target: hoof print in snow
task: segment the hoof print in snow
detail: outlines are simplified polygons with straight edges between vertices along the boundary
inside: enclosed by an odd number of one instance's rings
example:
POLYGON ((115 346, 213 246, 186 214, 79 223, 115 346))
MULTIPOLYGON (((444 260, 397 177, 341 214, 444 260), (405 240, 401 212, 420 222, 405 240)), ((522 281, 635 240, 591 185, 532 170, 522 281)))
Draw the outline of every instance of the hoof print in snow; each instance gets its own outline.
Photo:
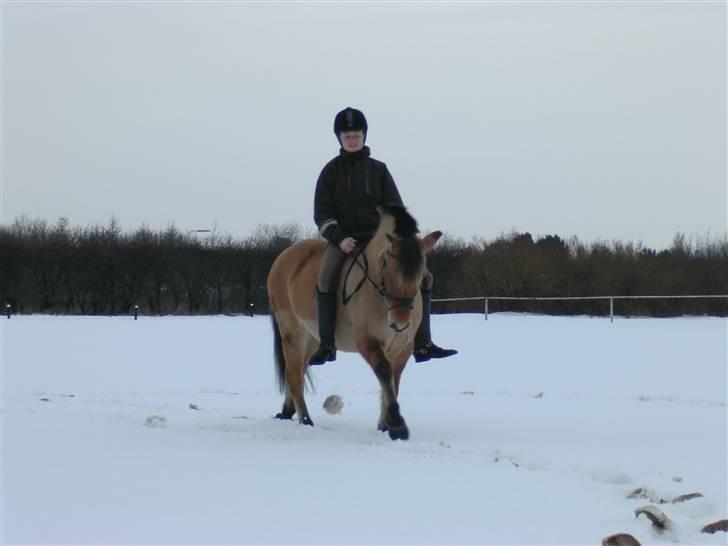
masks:
POLYGON ((153 415, 146 418, 145 425, 149 427, 156 428, 163 428, 166 426, 167 420, 165 417, 157 415, 153 415))
POLYGON ((459 394, 463 395, 475 395, 475 392, 473 391, 464 391, 459 394))
POLYGON ((331 415, 339 414, 343 408, 344 404, 343 399, 338 395, 333 394, 327 397, 323 403, 323 407, 326 412, 331 415))
POLYGON ((681 483, 683 481, 682 477, 676 476, 674 476, 671 480, 677 483, 681 483))
POLYGON ((602 540, 602 546, 641 546, 640 542, 631 535, 624 533, 617 534, 611 535, 602 540))
POLYGON ((50 399, 43 397, 44 398, 40 398, 39 400, 45 402, 50 402, 50 399))
POLYGON ((531 396, 533 397, 532 398, 538 399, 542 399, 544 396, 544 392, 540 392, 531 396))
POLYGON ((662 504, 666 504, 668 501, 660 497, 653 491, 649 489, 640 487, 634 490, 626 496, 627 499, 644 499, 648 500, 653 503, 662 504))
POLYGON ((693 493, 681 495, 673 499, 672 503, 679 503, 691 500, 696 498, 700 498, 704 497, 704 495, 698 492, 694 493, 693 493))
POLYGON ((713 534, 720 531, 728 532, 728 519, 725 519, 705 526, 701 531, 702 533, 713 534))
POLYGON ((440 447, 445 448, 451 448, 451 445, 444 441, 440 441, 439 444, 440 447))
POLYGON ((188 409, 199 411, 199 407, 196 404, 190 403, 188 407, 190 408, 188 409))
POLYGON ((643 514, 651 521, 653 526, 661 530, 665 530, 670 527, 671 523, 668 517, 659 509, 653 506, 645 506, 638 508, 634 511, 637 518, 643 514))

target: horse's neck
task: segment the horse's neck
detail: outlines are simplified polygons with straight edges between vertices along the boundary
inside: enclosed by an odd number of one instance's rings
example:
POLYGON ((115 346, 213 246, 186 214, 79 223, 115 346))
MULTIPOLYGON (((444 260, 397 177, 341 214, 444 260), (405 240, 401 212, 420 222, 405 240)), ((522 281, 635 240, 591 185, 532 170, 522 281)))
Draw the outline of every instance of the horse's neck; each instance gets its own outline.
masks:
POLYGON ((381 269, 380 257, 385 247, 386 243, 382 238, 374 237, 367 245, 364 252, 365 253, 368 265, 368 272, 371 277, 380 275, 381 269))
POLYGON ((382 241, 376 241, 372 238, 361 251, 356 250, 350 254, 344 265, 341 285, 343 292, 343 297, 344 305, 347 305, 350 299, 359 291, 377 291, 377 284, 380 278, 382 271, 382 266, 380 258, 382 251, 382 241))

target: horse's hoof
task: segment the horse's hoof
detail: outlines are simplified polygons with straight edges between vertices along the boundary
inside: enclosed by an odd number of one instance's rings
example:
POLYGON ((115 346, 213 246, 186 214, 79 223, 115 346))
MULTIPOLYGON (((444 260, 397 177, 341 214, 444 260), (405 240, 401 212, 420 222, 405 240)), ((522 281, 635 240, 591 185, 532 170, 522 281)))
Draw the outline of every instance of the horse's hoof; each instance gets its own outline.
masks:
POLYGON ((390 439, 395 440, 407 440, 409 437, 409 432, 407 426, 403 425, 404 426, 390 428, 388 432, 390 439))
POLYGON ((300 420, 301 424, 310 426, 314 426, 314 424, 310 417, 307 415, 300 420))
POLYGON ((275 415, 275 418, 282 420, 291 420, 293 416, 293 413, 286 413, 282 412, 275 415))
POLYGON ((377 430, 383 432, 387 432, 389 429, 387 425, 385 424, 379 424, 377 430))

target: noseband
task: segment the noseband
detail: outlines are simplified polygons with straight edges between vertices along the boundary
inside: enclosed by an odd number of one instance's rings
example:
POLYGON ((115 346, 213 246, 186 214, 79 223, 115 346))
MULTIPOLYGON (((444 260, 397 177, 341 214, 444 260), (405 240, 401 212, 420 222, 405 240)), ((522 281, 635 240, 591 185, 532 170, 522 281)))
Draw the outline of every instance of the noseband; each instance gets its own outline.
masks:
POLYGON ((345 277, 344 282, 343 304, 346 305, 359 290, 366 280, 370 282, 387 306, 388 311, 398 308, 402 308, 413 309, 415 297, 410 298, 393 296, 387 289, 385 283, 386 271, 389 257, 398 257, 387 250, 384 254, 380 271, 380 278, 378 283, 369 275, 369 266, 367 257, 364 251, 367 245, 365 244, 354 257, 345 277), (346 291, 346 282, 353 267, 355 262, 358 265, 364 274, 364 276, 352 293, 347 296, 346 291), (363 258, 363 264, 358 260, 361 255, 363 258))

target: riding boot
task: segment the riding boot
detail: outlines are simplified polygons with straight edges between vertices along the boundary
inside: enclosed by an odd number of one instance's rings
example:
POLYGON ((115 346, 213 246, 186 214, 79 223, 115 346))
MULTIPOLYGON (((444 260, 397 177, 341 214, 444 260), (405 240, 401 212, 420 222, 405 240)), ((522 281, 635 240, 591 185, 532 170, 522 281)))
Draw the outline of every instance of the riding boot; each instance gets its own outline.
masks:
POLYGON ((317 351, 308 361, 308 365, 321 365, 328 361, 334 361, 336 358, 335 331, 337 304, 337 293, 321 293, 317 287, 316 292, 318 315, 318 322, 320 341, 320 345, 317 351))
POLYGON ((422 320, 415 336, 415 346, 413 354, 416 362, 424 362, 434 358, 445 358, 457 354, 458 351, 453 349, 444 349, 434 344, 431 339, 430 323, 431 295, 431 291, 421 290, 422 300, 422 320))

